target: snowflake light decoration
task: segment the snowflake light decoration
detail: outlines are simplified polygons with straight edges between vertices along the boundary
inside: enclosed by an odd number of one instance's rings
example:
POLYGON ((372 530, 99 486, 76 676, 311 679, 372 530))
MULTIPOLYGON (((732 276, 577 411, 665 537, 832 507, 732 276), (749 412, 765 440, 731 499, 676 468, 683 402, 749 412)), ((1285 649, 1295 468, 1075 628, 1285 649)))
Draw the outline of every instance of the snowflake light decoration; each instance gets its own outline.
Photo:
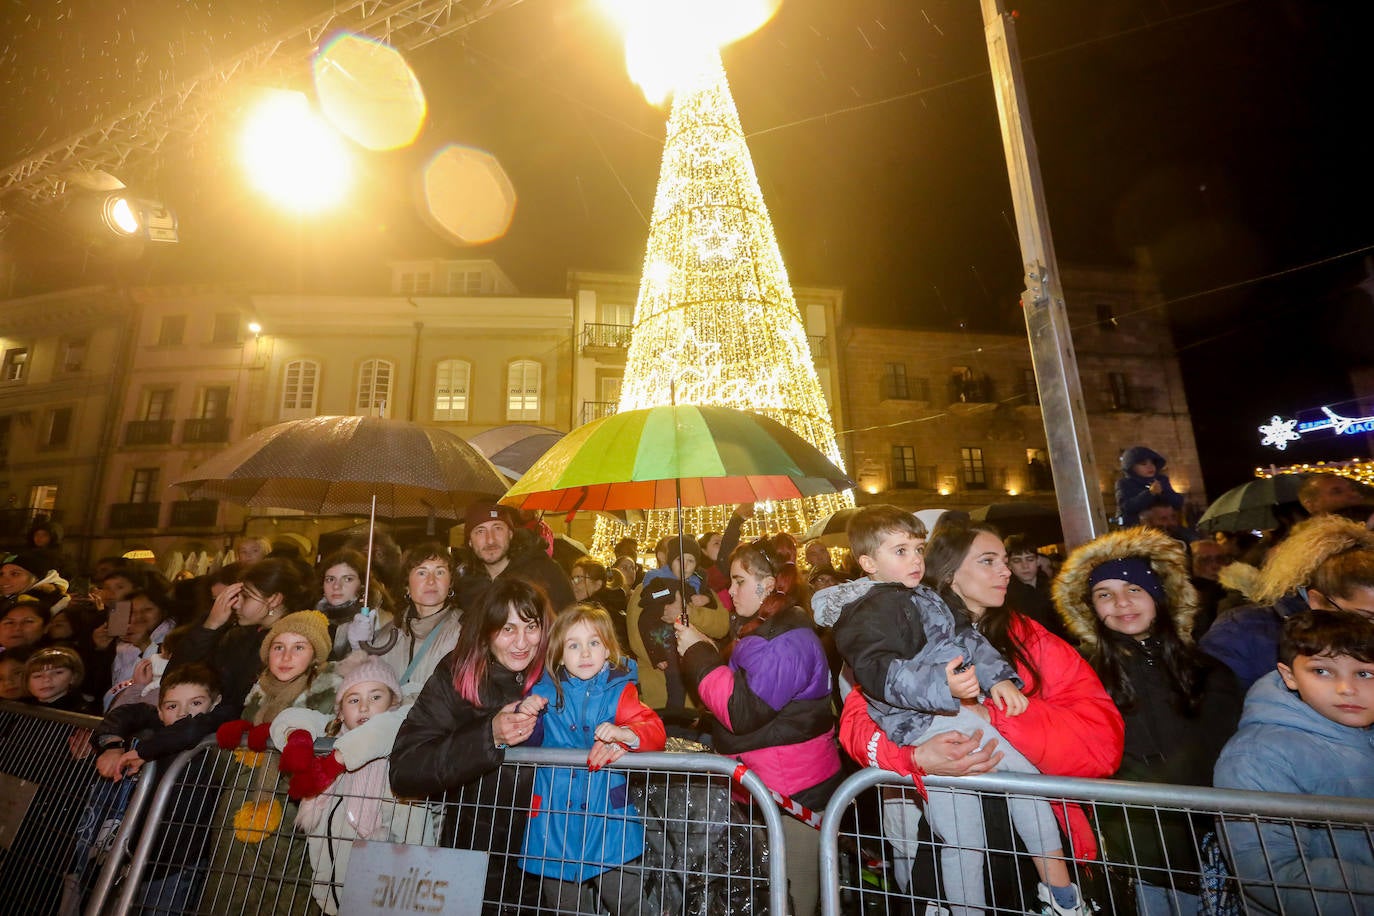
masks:
POLYGON ((1286 450, 1288 442, 1300 440, 1301 436, 1295 429, 1297 423, 1296 419, 1285 420, 1274 414, 1269 424, 1261 425, 1258 429, 1262 436, 1262 446, 1272 446, 1280 450, 1286 450))

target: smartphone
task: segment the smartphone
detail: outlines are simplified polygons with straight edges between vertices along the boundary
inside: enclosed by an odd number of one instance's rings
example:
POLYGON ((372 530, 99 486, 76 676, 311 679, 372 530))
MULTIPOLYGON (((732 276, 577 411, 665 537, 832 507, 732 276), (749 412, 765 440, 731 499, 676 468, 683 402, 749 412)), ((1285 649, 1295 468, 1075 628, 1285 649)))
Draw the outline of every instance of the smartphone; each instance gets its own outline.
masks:
POLYGON ((115 602, 113 608, 108 615, 107 626, 109 635, 113 637, 122 637, 128 634, 129 628, 132 602, 125 600, 115 602))

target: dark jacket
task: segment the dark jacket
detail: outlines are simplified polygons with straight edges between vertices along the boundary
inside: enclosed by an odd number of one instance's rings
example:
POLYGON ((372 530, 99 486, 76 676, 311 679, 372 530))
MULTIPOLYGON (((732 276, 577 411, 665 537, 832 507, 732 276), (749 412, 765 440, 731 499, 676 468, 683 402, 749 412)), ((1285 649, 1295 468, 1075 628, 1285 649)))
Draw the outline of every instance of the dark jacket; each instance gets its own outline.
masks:
POLYGON ((1310 607, 1301 595, 1296 593, 1283 597, 1273 605, 1240 607, 1222 614, 1201 637, 1199 645, 1209 655, 1225 663, 1238 679, 1241 691, 1246 691, 1258 680, 1275 669, 1278 658, 1278 643, 1284 623, 1289 616, 1308 611, 1310 607))
MULTIPOLYGON (((540 587, 546 592, 555 613, 573 604, 575 600, 567 574, 542 548, 542 541, 526 545, 513 539, 508 564, 497 577, 518 578, 540 587)), ((475 607, 495 579, 486 573, 485 567, 480 561, 473 564, 468 572, 459 578, 454 587, 459 607, 466 611, 475 607)))
MULTIPOLYGON (((530 885, 516 864, 522 845, 533 785, 533 767, 503 768, 504 750, 495 746, 492 729, 494 717, 505 705, 520 700, 526 692, 524 675, 492 663, 486 680, 478 690, 482 705, 474 705, 462 697, 453 686, 455 653, 448 654, 435 669, 401 725, 391 753, 389 777, 393 792, 400 798, 428 798, 446 795, 446 820, 444 831, 445 844, 491 853, 484 899, 517 906, 532 899, 530 885)), ((483 912, 497 912, 503 907, 488 906, 483 912)))
POLYGON ((1166 460, 1163 456, 1144 446, 1135 446, 1125 451, 1121 458, 1122 476, 1117 480, 1115 488, 1117 510, 1122 519, 1123 526, 1130 527, 1139 523, 1139 513, 1152 505, 1156 499, 1164 499, 1175 508, 1182 509, 1183 497, 1174 490, 1169 479, 1163 472, 1166 460), (1136 464, 1146 460, 1153 460, 1156 466, 1156 475, 1151 478, 1138 477, 1130 469, 1136 464), (1150 492, 1149 486, 1156 481, 1161 485, 1161 491, 1158 495, 1150 492))
MULTIPOLYGON (((1195 716, 1186 716, 1177 709, 1155 639, 1142 642, 1114 633, 1105 636, 1125 649, 1124 675, 1136 692, 1136 702, 1130 711, 1123 710, 1125 742, 1122 764, 1116 778, 1135 781, 1210 787, 1213 769, 1220 752, 1238 725, 1243 696, 1225 666, 1201 654, 1200 706, 1195 716)), ((1126 814, 1119 807, 1107 805, 1097 808, 1108 857, 1130 860, 1145 868, 1171 868, 1173 873, 1151 882, 1163 885, 1173 879, 1181 889, 1195 888, 1200 868, 1196 840, 1212 828, 1210 816, 1192 819, 1185 814, 1131 808, 1126 814)))
POLYGON ((220 679, 222 699, 216 707, 206 714, 188 717, 162 729, 153 740, 159 756, 193 747, 224 723, 240 718, 249 692, 264 668, 259 651, 269 628, 229 624, 216 630, 200 626, 190 628, 177 644, 177 650, 168 665, 168 671, 188 663, 203 663, 213 669, 220 679))
POLYGON ((1014 576, 1009 580, 1005 603, 1015 611, 1040 624, 1053 635, 1071 644, 1076 644, 1077 640, 1070 634, 1055 609, 1051 592, 1050 577, 1043 574, 1037 575, 1037 584, 1030 587, 1014 576))

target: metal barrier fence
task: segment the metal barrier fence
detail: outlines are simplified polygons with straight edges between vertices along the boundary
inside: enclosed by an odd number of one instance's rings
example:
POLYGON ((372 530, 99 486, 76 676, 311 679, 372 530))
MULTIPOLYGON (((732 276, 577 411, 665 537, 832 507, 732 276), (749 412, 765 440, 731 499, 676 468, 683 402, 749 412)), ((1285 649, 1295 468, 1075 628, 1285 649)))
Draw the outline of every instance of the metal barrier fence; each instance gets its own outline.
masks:
POLYGON ((1065 842, 1062 860, 1092 912, 1108 914, 1157 913, 1313 913, 1346 916, 1374 911, 1374 803, 1351 799, 1017 774, 926 778, 927 790, 951 792, 983 809, 983 827, 962 818, 937 842, 924 814, 925 805, 909 780, 883 770, 867 769, 853 775, 834 794, 821 827, 821 916, 844 914, 923 916, 966 913, 1015 914, 1050 912, 1037 886, 1041 879, 1009 813, 1008 802, 1027 800, 1056 802, 1089 831, 1087 845, 1097 844, 1097 852, 1065 842), (957 871, 960 862, 976 871, 977 880, 957 871))
POLYGON ((98 776, 88 744, 91 729, 100 723, 98 718, 50 710, 37 706, 0 701, 0 908, 7 912, 80 914, 84 899, 95 912, 104 912, 103 905, 132 822, 121 818, 124 808, 136 809, 147 795, 147 786, 133 780, 120 788, 98 776))
POLYGON ((510 749, 498 776, 479 789, 411 805, 394 801, 380 779, 364 789, 338 784, 315 801, 300 806, 286 798, 287 780, 277 774, 276 752, 222 751, 208 744, 174 758, 157 787, 113 913, 297 914, 348 911, 363 898, 392 900, 405 910, 437 911, 452 894, 481 895, 483 913, 598 913, 602 905, 614 913, 754 914, 787 912, 787 884, 782 846, 782 815, 761 780, 751 772, 732 782, 738 763, 712 754, 631 753, 609 768, 613 779, 593 784, 601 799, 568 789, 588 777, 584 750, 510 749), (562 818, 578 855, 566 857, 549 850, 522 855, 518 832, 539 819, 562 818), (605 874, 591 883, 601 899, 579 885, 593 847, 604 851, 605 874), (584 820, 584 808, 606 810, 607 793, 614 813, 584 820), (732 803, 732 788, 742 788, 756 804, 732 803), (478 862, 452 849, 486 852, 478 862), (634 806, 625 814, 619 803, 622 797, 634 806), (548 878, 571 878, 569 886, 548 878))

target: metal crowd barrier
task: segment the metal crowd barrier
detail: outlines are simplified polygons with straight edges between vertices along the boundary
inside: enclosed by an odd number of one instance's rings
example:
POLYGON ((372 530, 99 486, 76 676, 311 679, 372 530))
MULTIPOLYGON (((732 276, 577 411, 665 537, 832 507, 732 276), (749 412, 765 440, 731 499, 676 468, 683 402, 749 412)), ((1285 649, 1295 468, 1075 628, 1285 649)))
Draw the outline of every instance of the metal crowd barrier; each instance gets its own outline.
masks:
POLYGON ((98 775, 88 743, 90 730, 100 723, 100 718, 48 710, 38 706, 0 701, 0 909, 13 913, 78 915, 86 905, 94 913, 101 913, 136 819, 123 816, 126 810, 137 813, 147 797, 153 766, 145 767, 145 778, 118 787, 98 775))
POLYGON ((1374 853, 1374 803, 1364 800, 1019 774, 926 778, 926 789, 947 789, 982 802, 986 836, 935 839, 923 814, 923 802, 909 780, 883 770, 867 769, 850 776, 833 796, 821 826, 821 916, 842 914, 932 916, 966 912, 945 890, 940 857, 964 851, 978 853, 986 897, 979 914, 1024 914, 1044 911, 1030 857, 1018 840, 1005 808, 1008 798, 1034 798, 1079 805, 1093 827, 1099 854, 1092 859, 1064 844, 1065 864, 1093 912, 1122 915, 1145 911, 1142 904, 1175 904, 1172 912, 1323 914, 1345 916, 1374 912, 1374 890, 1368 867, 1342 861, 1342 850, 1356 849, 1367 862, 1374 853), (1239 875, 1231 846, 1242 844, 1247 849, 1239 875))
MULTIPOLYGON (((626 775, 624 790, 636 813, 622 819, 643 824, 644 848, 620 855, 629 862, 607 881, 595 882, 600 902, 583 889, 552 898, 534 871, 553 871, 522 857, 519 842, 506 846, 498 840, 512 821, 571 813, 566 794, 530 801, 536 768, 551 768, 575 779, 587 776, 585 751, 517 748, 508 751, 496 792, 452 793, 439 799, 401 805, 383 794, 322 796, 314 813, 323 815, 308 832, 295 827, 299 806, 287 799, 287 778, 278 776, 276 752, 221 751, 209 742, 172 760, 153 795, 131 863, 110 912, 117 914, 194 912, 224 916, 236 913, 312 914, 350 911, 364 895, 372 906, 396 904, 396 912, 438 912, 452 895, 480 896, 482 913, 598 913, 614 899, 637 900, 623 913, 746 914, 788 912, 781 813, 760 778, 749 772, 735 783, 736 761, 705 753, 628 754, 610 768, 626 775), (449 847, 486 853, 486 863, 444 855, 449 847), (755 804, 732 803, 732 788, 742 788, 755 804), (353 845, 359 822, 368 824, 368 843, 353 845)), ((538 861, 554 867, 562 861, 545 857, 538 861)))

